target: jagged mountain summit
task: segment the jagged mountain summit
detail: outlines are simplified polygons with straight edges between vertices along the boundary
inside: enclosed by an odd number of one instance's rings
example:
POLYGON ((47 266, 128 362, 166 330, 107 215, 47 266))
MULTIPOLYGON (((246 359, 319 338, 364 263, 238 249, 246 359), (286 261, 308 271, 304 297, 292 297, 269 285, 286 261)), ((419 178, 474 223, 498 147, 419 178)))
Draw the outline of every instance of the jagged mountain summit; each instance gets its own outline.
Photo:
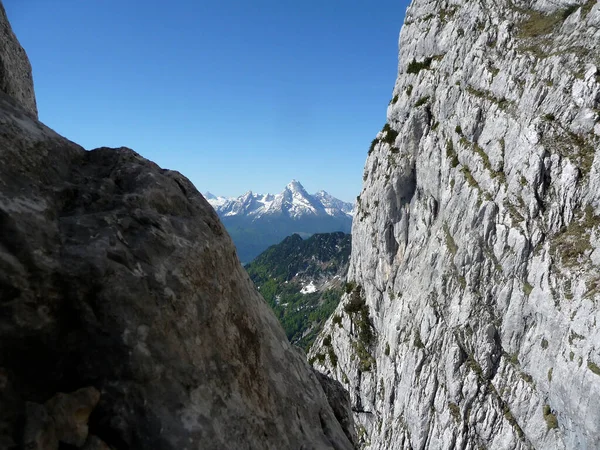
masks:
POLYGON ((600 326, 600 35, 600 3, 596 0, 412 0, 401 32, 398 76, 387 111, 387 122, 369 149, 352 234, 352 247, 348 280, 354 289, 342 299, 337 311, 310 350, 318 369, 337 378, 351 393, 362 446, 369 449, 600 449, 600 326))
POLYGON ((290 342, 305 348, 311 344, 327 319, 337 306, 342 295, 349 262, 351 239, 350 234, 338 233, 316 234, 304 240, 297 234, 287 237, 280 243, 270 247, 245 267, 251 279, 257 287, 282 324, 290 342))
POLYGON ((263 217, 269 216, 273 217, 286 216, 292 219, 299 219, 310 216, 319 217, 340 217, 351 221, 353 213, 353 204, 341 201, 322 190, 311 196, 298 181, 292 180, 281 193, 275 195, 271 194, 257 194, 250 191, 236 198, 217 197, 209 192, 204 196, 221 217, 242 216, 252 217, 253 220, 258 220, 263 217))
POLYGON ((350 232, 353 215, 353 204, 341 201, 322 190, 311 196, 298 181, 292 180, 280 194, 256 194, 250 191, 237 198, 217 197, 208 192, 205 197, 215 209, 232 237, 242 261, 247 263, 270 246, 295 233, 305 237, 315 233, 339 232, 350 232))
POLYGON ((212 208, 183 174, 161 168, 128 148, 87 150, 59 135, 38 121, 28 58, 13 34, 0 1, 0 296, 0 450, 34 449, 200 450, 287 449, 352 450, 355 436, 346 392, 336 382, 313 372, 303 354, 289 344, 283 330, 239 263, 232 241, 212 208))

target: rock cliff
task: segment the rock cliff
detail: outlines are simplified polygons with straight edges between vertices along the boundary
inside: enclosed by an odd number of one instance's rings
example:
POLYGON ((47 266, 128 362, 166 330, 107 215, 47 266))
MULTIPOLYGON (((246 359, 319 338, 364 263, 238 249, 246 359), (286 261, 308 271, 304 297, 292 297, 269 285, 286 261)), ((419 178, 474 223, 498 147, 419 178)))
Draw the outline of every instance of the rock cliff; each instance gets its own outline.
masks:
POLYGON ((38 114, 33 84, 32 72, 30 63, 24 51, 13 32, 5 12, 4 7, 0 1, 0 90, 16 100, 26 112, 36 118, 38 114))
POLYGON ((362 446, 373 449, 591 449, 600 448, 600 330, 600 64, 600 4, 595 0, 480 0, 412 0, 400 37, 399 74, 387 112, 388 121, 371 145, 364 172, 364 183, 352 232, 352 254, 348 279, 355 289, 341 301, 337 311, 343 320, 329 323, 311 351, 333 355, 317 367, 342 381, 350 391, 362 446))
POLYGON ((0 16, 2 35, 0 111, 0 449, 46 449, 69 448, 102 449, 351 449, 352 419, 343 404, 344 396, 337 383, 315 375, 302 354, 290 346, 279 324, 242 269, 232 243, 213 209, 187 179, 179 173, 162 169, 131 150, 102 148, 87 152, 37 121, 29 63, 16 41, 2 9, 0 16), (332 396, 327 399, 321 383, 332 396))

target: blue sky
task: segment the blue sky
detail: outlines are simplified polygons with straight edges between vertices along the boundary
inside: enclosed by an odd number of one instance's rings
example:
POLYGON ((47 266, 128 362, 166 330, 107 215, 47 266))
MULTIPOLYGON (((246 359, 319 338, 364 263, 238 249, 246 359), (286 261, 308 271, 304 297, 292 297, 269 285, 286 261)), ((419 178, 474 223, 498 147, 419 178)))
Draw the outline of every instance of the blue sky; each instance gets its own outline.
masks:
POLYGON ((154 0, 3 0, 13 28, 32 61, 40 119, 55 130, 87 148, 127 146, 164 167, 186 174, 200 191, 235 197, 247 191, 277 193, 292 179, 300 180, 310 193, 321 189, 350 202, 360 193, 363 167, 369 144, 386 119, 385 115, 397 72, 398 36, 408 1, 272 0, 173 0, 169 2, 154 0))

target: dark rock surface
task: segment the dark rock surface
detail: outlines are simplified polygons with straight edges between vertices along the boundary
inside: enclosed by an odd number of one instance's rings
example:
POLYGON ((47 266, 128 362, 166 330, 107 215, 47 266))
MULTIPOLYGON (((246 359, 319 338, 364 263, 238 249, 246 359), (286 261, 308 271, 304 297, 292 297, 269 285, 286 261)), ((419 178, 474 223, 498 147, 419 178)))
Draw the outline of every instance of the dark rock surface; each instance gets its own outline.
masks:
POLYGON ((356 445, 358 441, 355 428, 353 413, 350 404, 350 397, 348 391, 343 387, 341 383, 314 369, 314 371, 327 397, 329 403, 338 421, 341 425, 346 435, 351 442, 356 445))
MULTIPOLYGON (((88 448, 139 449, 352 449, 317 379, 304 358, 289 345, 281 327, 242 269, 231 241, 212 208, 190 182, 179 173, 162 169, 129 149, 102 148, 88 152, 53 132, 31 116, 31 100, 10 90, 20 82, 20 77, 4 79, 4 92, 0 94, 0 448, 21 448, 27 405, 43 404, 60 392, 72 392, 89 385, 101 391, 100 400, 89 418, 88 448)), ((40 409, 31 425, 33 439, 55 442, 59 426, 51 426, 40 409)), ((69 442, 77 446, 83 445, 82 434, 69 442)), ((45 405, 47 409, 61 402, 55 399, 45 405)), ((11 29, 2 15, 3 30, 11 29)), ((2 61, 6 61, 4 41, 2 61)))
MULTIPOLYGON (((22 437, 22 447, 31 450, 56 450, 60 448, 60 443, 74 447, 81 448, 85 445, 98 445, 98 439, 92 436, 88 436, 88 423, 90 415, 98 403, 101 393, 93 387, 86 387, 71 393, 58 393, 43 405, 29 401, 25 402, 24 426, 22 437)), ((16 447, 15 440, 11 444, 1 448, 16 447)))
POLYGON ((86 443, 88 436, 88 423, 90 415, 99 402, 100 396, 100 392, 91 386, 86 388, 82 388, 70 394, 62 393, 58 393, 47 402, 45 406, 53 419, 56 431, 56 436, 60 442, 78 447, 82 447, 86 443))
POLYGON ((100 439, 95 436, 90 436, 83 447, 82 446, 83 450, 110 450, 110 447, 106 446, 108 445, 100 439))
MULTIPOLYGON (((39 404, 32 402, 26 402, 25 407, 25 422, 23 433, 23 448, 30 450, 57 450, 59 445, 57 437, 54 422, 44 405, 39 404)), ((15 445, 13 440, 12 446, 15 445)))

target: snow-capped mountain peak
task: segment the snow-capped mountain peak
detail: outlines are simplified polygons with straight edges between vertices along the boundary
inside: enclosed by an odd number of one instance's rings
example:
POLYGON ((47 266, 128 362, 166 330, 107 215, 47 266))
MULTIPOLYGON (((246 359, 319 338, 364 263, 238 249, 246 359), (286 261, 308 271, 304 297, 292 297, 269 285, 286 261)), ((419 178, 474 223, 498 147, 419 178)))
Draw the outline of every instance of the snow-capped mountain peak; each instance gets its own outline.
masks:
POLYGON ((279 194, 259 194, 249 191, 236 198, 219 197, 208 193, 204 196, 217 212, 236 245, 240 259, 244 262, 249 262, 268 247, 295 233, 306 237, 316 233, 326 233, 340 231, 349 233, 352 223, 353 205, 342 201, 323 191, 310 195, 298 180, 291 180, 279 194))
POLYGON ((207 192, 203 195, 206 199, 211 205, 216 210, 231 200, 230 198, 223 197, 219 196, 215 196, 215 195, 209 192, 207 192))
POLYGON ((312 215, 320 216, 327 213, 319 202, 305 190, 301 183, 293 179, 285 188, 283 192, 275 196, 275 202, 280 210, 285 211, 291 218, 312 215))
POLYGON ((298 180, 291 180, 281 193, 275 195, 269 194, 256 194, 250 191, 237 198, 218 197, 208 192, 205 197, 221 217, 242 216, 250 216, 257 218, 264 216, 287 216, 293 219, 309 217, 352 217, 353 205, 337 199, 324 191, 320 191, 314 195, 309 194, 298 180))
POLYGON ((334 197, 325 191, 320 189, 314 196, 324 207, 328 214, 333 215, 338 215, 340 212, 347 215, 353 216, 354 205, 350 203, 344 202, 334 197))
POLYGON ((289 183, 288 183, 285 189, 291 191, 291 192, 306 193, 306 192, 304 188, 300 182, 294 179, 289 183))

